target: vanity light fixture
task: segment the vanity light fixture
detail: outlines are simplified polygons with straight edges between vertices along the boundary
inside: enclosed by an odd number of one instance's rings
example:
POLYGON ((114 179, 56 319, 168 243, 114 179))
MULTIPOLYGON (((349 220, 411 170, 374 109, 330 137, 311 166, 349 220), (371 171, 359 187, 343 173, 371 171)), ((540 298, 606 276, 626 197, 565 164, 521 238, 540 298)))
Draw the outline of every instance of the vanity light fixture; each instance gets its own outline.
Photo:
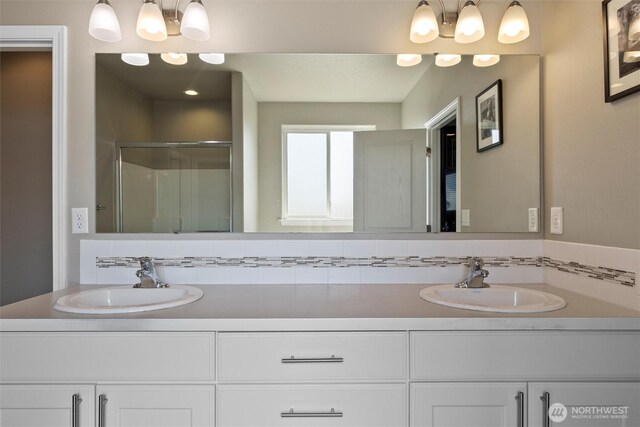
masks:
POLYGON ((161 8, 152 0, 143 0, 143 3, 140 9, 137 20, 136 31, 137 35, 144 39, 152 41, 163 41, 167 39, 167 29, 161 8))
POLYGON ((223 53, 200 53, 199 56, 200 60, 207 63, 215 65, 219 65, 224 63, 225 61, 225 54, 223 53))
POLYGON ((510 44, 519 42, 529 37, 530 33, 528 18, 521 4, 517 0, 513 0, 510 4, 507 9, 501 22, 499 30, 498 41, 504 44, 510 44))
MULTIPOLYGON (((462 0, 458 0, 458 9, 454 12, 446 12, 444 0, 439 0, 440 10, 437 15, 426 0, 421 0, 414 12, 410 32, 410 40, 415 43, 426 43, 434 40, 439 36, 443 38, 452 38, 458 43, 464 44, 476 42, 484 37, 485 33, 484 21, 478 7, 483 0, 467 0, 460 9, 462 0)), ((524 9, 518 0, 512 0, 509 5, 502 19, 498 39, 502 43, 516 43, 526 39, 530 34, 528 18, 524 9)))
POLYGON ((195 96, 199 94, 198 92, 192 89, 189 89, 184 91, 185 94, 191 96, 195 96))
POLYGON ((436 66, 443 67, 450 67, 456 65, 461 62, 461 55, 457 54, 436 54, 435 61, 436 66))
POLYGON ((398 54, 396 62, 398 66, 403 67, 409 67, 414 66, 422 62, 422 55, 418 54, 398 54))
POLYGON ((161 55, 161 59, 167 63, 173 65, 183 65, 187 63, 188 62, 188 58, 186 53, 162 53, 161 55))
POLYGON ((107 42, 116 42, 121 40, 121 31, 118 19, 113 8, 107 0, 98 0, 92 11, 90 18, 88 31, 91 36, 99 40, 107 42))
POLYGON ((121 53, 121 60, 126 63, 130 65, 137 66, 145 66, 149 64, 149 57, 147 53, 121 53))
POLYGON ((500 60, 500 55, 484 54, 476 54, 473 58, 473 65, 477 67, 488 67, 497 64, 500 60))
POLYGON ((464 44, 475 42, 483 38, 485 34, 484 24, 482 16, 476 3, 471 0, 468 0, 465 4, 460 12, 455 29, 455 33, 454 40, 459 43, 464 44))
MULTIPOLYGON (((136 24, 136 34, 144 39, 152 41, 165 41, 167 37, 182 34, 189 39, 197 41, 207 41, 210 36, 209 18, 201 0, 190 0, 183 14, 179 9, 180 0, 175 0, 175 8, 164 10, 162 0, 158 3, 154 0, 142 0, 136 24)), ((99 40, 112 42, 121 40, 120 26, 114 10, 107 0, 98 0, 91 14, 89 25, 89 34, 99 40)))
POLYGON ((421 0, 414 13, 410 30, 410 40, 415 43, 424 43, 429 42, 437 38, 440 33, 438 23, 433 10, 426 0, 421 0))

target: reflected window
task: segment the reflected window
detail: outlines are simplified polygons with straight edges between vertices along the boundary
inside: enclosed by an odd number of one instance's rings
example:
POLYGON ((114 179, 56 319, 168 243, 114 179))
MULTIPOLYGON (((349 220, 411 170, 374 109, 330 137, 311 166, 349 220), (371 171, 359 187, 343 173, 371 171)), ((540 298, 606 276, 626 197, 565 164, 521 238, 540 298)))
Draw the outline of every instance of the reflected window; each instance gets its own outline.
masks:
POLYGON ((326 225, 330 224, 352 226, 353 220, 353 132, 361 127, 326 129, 306 129, 299 127, 293 128, 283 127, 283 224, 326 225))

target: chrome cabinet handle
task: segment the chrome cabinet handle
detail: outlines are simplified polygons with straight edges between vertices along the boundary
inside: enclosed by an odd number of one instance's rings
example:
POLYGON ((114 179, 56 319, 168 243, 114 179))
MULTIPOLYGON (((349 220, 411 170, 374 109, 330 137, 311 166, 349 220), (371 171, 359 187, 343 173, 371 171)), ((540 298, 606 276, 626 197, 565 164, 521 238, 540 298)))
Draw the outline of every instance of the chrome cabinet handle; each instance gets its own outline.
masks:
POLYGON ((98 427, 106 427, 106 405, 108 401, 108 399, 105 394, 101 394, 99 397, 98 412, 98 427))
POLYGON ((520 391, 519 391, 515 397, 515 398, 517 402, 517 427, 524 427, 524 392, 520 391))
POLYGON ((72 409, 71 420, 71 426, 74 427, 79 427, 80 425, 79 419, 80 409, 80 404, 82 401, 82 399, 78 393, 72 395, 72 404, 71 411, 72 409))
POLYGON ((289 411, 285 412, 281 412, 281 417, 284 418, 336 418, 343 417, 343 412, 336 412, 334 408, 331 408, 329 412, 295 412, 292 407, 289 411))
POLYGON ((341 357, 336 357, 335 355, 331 355, 331 357, 327 358, 297 358, 293 355, 289 358, 282 358, 281 361, 283 363, 341 363, 345 360, 341 357))
POLYGON ((542 402, 542 427, 550 427, 549 412, 550 399, 550 395, 548 392, 544 392, 540 397, 540 398, 542 402))

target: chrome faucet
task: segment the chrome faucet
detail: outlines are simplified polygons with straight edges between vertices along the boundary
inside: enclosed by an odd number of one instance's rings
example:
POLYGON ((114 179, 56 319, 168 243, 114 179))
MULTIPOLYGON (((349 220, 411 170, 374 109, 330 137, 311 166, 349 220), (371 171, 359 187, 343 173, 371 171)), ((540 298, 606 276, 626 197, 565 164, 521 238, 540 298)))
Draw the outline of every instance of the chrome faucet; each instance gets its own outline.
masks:
POLYGON ((489 274, 488 270, 483 269, 484 262, 483 262, 482 258, 476 257, 471 257, 469 263, 469 272, 466 278, 461 282, 454 286, 460 288, 487 288, 491 286, 483 281, 489 274))
POLYGON ((137 259, 140 263, 141 268, 136 272, 136 276, 140 279, 140 283, 134 285, 133 288, 164 288, 169 287, 169 285, 161 281, 158 276, 156 272, 154 263, 152 259, 148 257, 141 257, 137 259))

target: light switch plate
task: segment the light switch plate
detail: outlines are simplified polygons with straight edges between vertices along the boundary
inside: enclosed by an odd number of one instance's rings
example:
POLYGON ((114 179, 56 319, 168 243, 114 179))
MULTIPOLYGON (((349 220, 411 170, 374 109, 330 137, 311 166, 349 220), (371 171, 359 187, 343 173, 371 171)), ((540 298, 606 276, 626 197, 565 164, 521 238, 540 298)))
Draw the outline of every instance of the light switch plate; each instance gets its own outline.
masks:
POLYGON ((563 207, 551 207, 551 228, 550 230, 551 234, 563 235, 563 207))
POLYGON ((461 212, 461 225, 464 226, 470 226, 470 210, 466 209, 462 209, 461 212))
POLYGON ((528 231, 531 232, 538 232, 539 230, 538 226, 539 228, 538 208, 529 208, 528 211, 528 231))

